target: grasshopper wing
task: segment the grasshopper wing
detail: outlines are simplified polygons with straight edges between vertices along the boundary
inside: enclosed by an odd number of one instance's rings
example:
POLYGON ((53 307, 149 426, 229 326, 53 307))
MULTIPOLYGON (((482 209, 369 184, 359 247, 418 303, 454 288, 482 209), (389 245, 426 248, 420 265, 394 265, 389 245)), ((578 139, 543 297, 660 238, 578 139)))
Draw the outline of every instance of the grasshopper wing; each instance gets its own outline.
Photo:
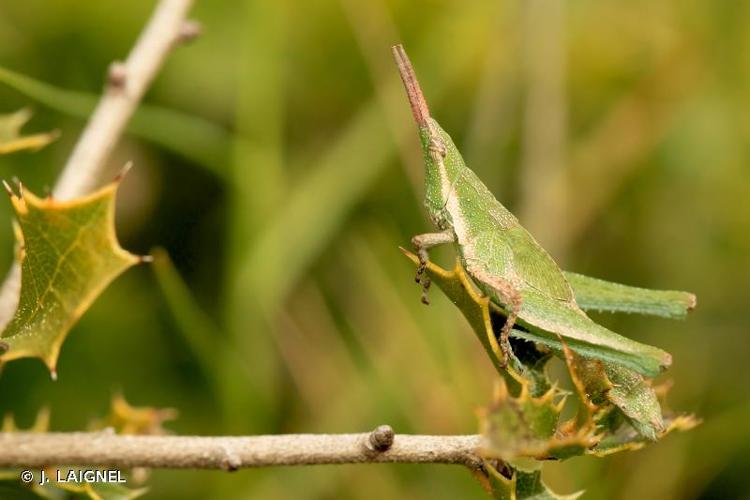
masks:
POLYGON ((618 312, 635 313, 677 319, 683 319, 696 305, 696 298, 694 294, 680 291, 647 289, 619 284, 566 271, 565 276, 573 289, 577 303, 582 309, 609 312, 618 312))

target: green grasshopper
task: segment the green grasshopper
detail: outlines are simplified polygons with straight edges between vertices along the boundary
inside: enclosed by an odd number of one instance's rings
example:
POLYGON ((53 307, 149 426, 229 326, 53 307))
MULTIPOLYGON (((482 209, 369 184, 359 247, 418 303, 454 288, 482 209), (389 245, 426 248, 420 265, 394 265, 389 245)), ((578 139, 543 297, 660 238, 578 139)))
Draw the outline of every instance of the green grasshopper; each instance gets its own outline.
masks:
POLYGON ((506 320, 499 334, 502 362, 506 365, 510 351, 509 336, 516 323, 524 330, 560 339, 583 356, 619 364, 648 376, 655 376, 671 364, 671 355, 660 349, 639 343, 619 335, 596 323, 587 316, 579 302, 585 302, 589 309, 643 312, 666 316, 681 316, 695 305, 695 296, 684 292, 656 291, 628 287, 562 271, 551 257, 519 222, 492 194, 471 169, 467 167, 451 138, 432 117, 409 59, 402 46, 398 45, 392 49, 419 131, 425 163, 425 203, 430 219, 440 232, 416 235, 411 240, 419 259, 416 280, 423 285, 423 302, 428 303, 426 295, 430 279, 423 274, 429 258, 428 249, 443 244, 453 244, 463 267, 481 292, 506 311, 506 320))

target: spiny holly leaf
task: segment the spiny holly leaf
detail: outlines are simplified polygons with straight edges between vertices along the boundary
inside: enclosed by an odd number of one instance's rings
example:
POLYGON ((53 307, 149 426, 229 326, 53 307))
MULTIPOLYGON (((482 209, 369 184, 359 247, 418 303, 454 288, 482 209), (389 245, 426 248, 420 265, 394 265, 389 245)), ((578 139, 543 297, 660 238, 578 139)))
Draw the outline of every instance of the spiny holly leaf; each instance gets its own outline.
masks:
POLYGON ((130 489, 121 484, 111 483, 54 483, 54 486, 71 494, 67 498, 74 499, 107 500, 132 500, 143 496, 148 490, 148 488, 130 489))
MULTIPOLYGON (((492 327, 489 306, 489 298, 480 295, 466 275, 458 260, 453 271, 447 271, 429 260, 425 270, 431 281, 437 284, 446 295, 462 312, 474 330, 498 371, 503 374, 504 370, 501 363, 500 349, 492 327)), ((417 256, 401 247, 402 252, 416 264, 419 262, 417 256)))
POLYGON ((546 456, 550 441, 554 438, 564 400, 554 401, 559 391, 554 387, 541 397, 534 397, 530 395, 527 382, 519 377, 518 381, 521 385, 521 391, 518 397, 511 396, 503 379, 498 383, 492 402, 488 408, 479 411, 481 433, 486 437, 486 444, 482 455, 499 458, 506 462, 525 457, 540 457, 546 456))
MULTIPOLYGON (((30 483, 23 483, 19 478, 21 470, 0 471, 0 498, 18 500, 80 500, 84 499, 97 500, 131 500, 142 496, 149 490, 146 488, 130 489, 121 484, 109 483, 59 483, 53 480, 43 485, 39 485, 37 480, 30 483)), ((48 478, 56 479, 57 469, 44 468, 48 478)), ((66 471, 61 468, 61 477, 65 477, 66 471)))
MULTIPOLYGON (((109 483, 77 483, 56 481, 58 470, 64 479, 67 475, 67 470, 59 466, 50 465, 43 468, 50 481, 42 486, 36 481, 25 483, 20 481, 21 469, 12 469, 0 470, 0 499, 10 498, 55 499, 128 500, 138 498, 147 492, 148 488, 130 489, 121 484, 109 483)), ((174 416, 174 410, 157 410, 149 408, 132 408, 121 398, 114 398, 119 403, 113 403, 113 413, 118 415, 114 422, 126 420, 140 432, 131 432, 145 434, 162 434, 161 422, 174 416)), ((6 414, 3 420, 1 432, 24 432, 43 433, 49 431, 50 411, 43 407, 37 414, 34 424, 30 427, 25 429, 18 428, 11 414, 6 414)), ((143 469, 132 469, 130 477, 131 481, 143 474, 143 469)))
MULTIPOLYGON (((497 340, 496 323, 501 327, 504 320, 504 312, 492 303, 489 298, 481 295, 467 276, 458 259, 453 271, 448 271, 430 261, 427 265, 425 271, 427 275, 459 309, 467 320, 485 349, 497 371, 505 380, 516 394, 520 388, 516 377, 512 376, 502 365, 502 354, 497 340)), ((509 367, 529 383, 529 390, 532 396, 540 396, 548 391, 551 386, 544 369, 548 357, 538 352, 533 344, 523 341, 535 354, 522 362, 516 354, 522 357, 520 350, 514 350, 509 359, 509 367)), ((414 262, 418 263, 417 256, 401 247, 402 252, 414 262)), ((522 333, 514 328, 510 334, 514 339, 521 337, 522 333)))
POLYGON ((6 154, 22 150, 36 150, 45 146, 59 137, 59 132, 55 131, 25 136, 20 136, 20 130, 23 126, 30 118, 32 114, 29 109, 22 109, 14 113, 6 114, 0 114, 0 154, 6 154))
MULTIPOLYGON (((162 424, 177 417, 177 411, 171 408, 135 407, 128 403, 122 394, 115 394, 111 402, 110 413, 104 418, 91 424, 89 429, 96 430, 110 429, 119 434, 140 435, 161 435, 169 433, 162 424)), ((142 483, 146 481, 150 474, 150 469, 137 467, 130 471, 131 482, 142 483)))
POLYGON ((16 471, 5 473, 0 471, 0 498, 18 500, 49 500, 48 496, 44 495, 38 485, 22 483, 19 478, 20 472, 16 471))
POLYGON ((136 407, 129 404, 122 394, 115 394, 112 399, 110 413, 102 420, 94 423, 91 427, 95 430, 110 428, 119 434, 150 435, 160 435, 168 433, 162 426, 164 422, 174 420, 177 416, 177 411, 170 408, 136 407))
MULTIPOLYGON (((637 431, 637 435, 648 440, 656 440, 665 430, 661 409, 654 390, 642 376, 622 366, 585 357, 575 353, 558 335, 554 342, 548 342, 534 333, 515 329, 511 331, 511 340, 516 340, 508 369, 503 369, 500 361, 502 356, 497 344, 496 325, 502 326, 503 314, 494 304, 480 294, 466 275, 460 263, 450 272, 428 261, 425 271, 429 277, 463 313, 513 394, 519 394, 525 384, 530 396, 538 398, 548 393, 551 387, 544 369, 545 357, 537 350, 538 365, 534 365, 532 356, 518 350, 517 346, 535 345, 524 341, 540 342, 565 359, 582 405, 578 418, 560 425, 556 432, 556 440, 550 440, 542 450, 547 458, 564 458, 585 453, 610 434, 628 431, 619 431, 624 421, 637 431)), ((419 260, 412 253, 401 249, 415 264, 419 260)))
MULTIPOLYGON (((34 422, 31 427, 23 430, 23 432, 28 432, 41 433, 49 431, 50 417, 50 413, 49 408, 43 407, 38 412, 34 422)), ((13 414, 7 412, 3 419, 2 426, 0 432, 17 432, 22 430, 16 424, 13 414)))
POLYGON ((41 486, 37 480, 27 484, 20 480, 21 470, 14 470, 0 471, 0 498, 18 500, 47 500, 51 499, 60 500, 130 500, 141 497, 147 492, 148 488, 131 489, 121 484, 111 483, 85 483, 59 482, 55 481, 58 469, 62 478, 67 476, 67 469, 58 467, 54 468, 46 467, 44 472, 50 481, 41 486))
POLYGON ((507 467, 503 470, 509 477, 499 471, 489 462, 484 462, 486 475, 481 482, 495 500, 574 500, 580 497, 583 491, 569 495, 558 495, 554 493, 543 483, 540 470, 527 471, 507 467))
POLYGON ((564 459, 583 454, 598 443, 600 437, 595 434, 593 426, 560 425, 559 420, 565 401, 564 393, 554 386, 544 395, 535 397, 530 394, 528 382, 514 374, 521 387, 519 396, 512 396, 508 391, 504 380, 497 386, 493 400, 489 407, 479 411, 480 423, 480 431, 486 440, 481 454, 486 457, 497 458, 509 463, 525 458, 544 459, 564 459))
MULTIPOLYGON (((601 424, 605 417, 611 418, 607 413, 609 404, 614 405, 623 415, 638 434, 653 442, 664 429, 662 410, 654 390, 640 374, 621 366, 581 357, 568 348, 566 343, 561 339, 564 355, 568 369, 579 396, 587 422, 601 424)), ((609 430, 615 431, 617 425, 612 425, 609 430)))
POLYGON ((21 285, 19 305, 13 317, 0 337, 0 344, 4 344, 8 351, 0 357, 0 362, 26 357, 38 357, 49 367, 52 377, 56 378, 56 364, 61 345, 71 327, 112 280, 125 270, 143 259, 127 252, 120 247, 115 235, 114 224, 115 193, 120 182, 116 181, 87 196, 66 202, 59 202, 50 198, 40 199, 22 187, 19 197, 8 189, 17 218, 18 235, 20 239, 21 285))
MULTIPOLYGON (((639 449, 648 444, 650 440, 646 438, 632 426, 612 425, 610 430, 602 440, 592 449, 587 453, 597 456, 605 456, 624 451, 631 451, 639 449)), ((687 431, 700 424, 700 419, 688 414, 675 414, 669 407, 666 400, 668 391, 671 386, 669 381, 653 388, 663 412, 664 428, 658 436, 659 440, 674 431, 687 431)))
MULTIPOLYGON (((642 448, 652 441, 645 438, 633 428, 622 426, 615 433, 607 435, 593 448, 587 451, 588 454, 600 457, 605 456, 624 451, 634 451, 642 448)), ((677 416, 664 418, 664 429, 659 436, 659 440, 672 432, 682 432, 690 430, 694 428, 700 424, 700 420, 692 415, 679 415, 677 416)))

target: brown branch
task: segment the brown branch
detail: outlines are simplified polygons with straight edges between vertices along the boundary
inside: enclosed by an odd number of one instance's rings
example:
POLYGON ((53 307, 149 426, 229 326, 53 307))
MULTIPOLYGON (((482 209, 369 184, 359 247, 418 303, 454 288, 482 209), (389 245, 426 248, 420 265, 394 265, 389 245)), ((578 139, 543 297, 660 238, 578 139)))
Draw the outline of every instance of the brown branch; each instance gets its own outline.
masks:
POLYGON ((53 192, 55 197, 63 199, 72 198, 89 192, 100 182, 105 163, 146 90, 149 86, 169 53, 176 43, 192 38, 199 31, 194 23, 187 22, 185 18, 193 0, 161 0, 125 62, 115 62, 110 66, 104 94, 67 162, 53 192))
POLYGON ((291 465, 378 463, 425 463, 460 464, 476 470, 482 467, 482 461, 477 452, 482 438, 476 435, 435 436, 423 435, 394 435, 390 427, 382 426, 369 433, 351 434, 297 434, 236 437, 170 436, 140 436, 118 435, 107 432, 83 433, 29 433, 17 432, 0 434, 0 467, 41 467, 53 465, 170 468, 220 469, 232 471, 240 468, 291 465))
MULTIPOLYGON (((86 194, 101 182, 106 161, 145 92, 172 48, 178 43, 190 41, 201 32, 198 25, 185 19, 193 0, 161 0, 124 63, 116 62, 110 65, 105 91, 68 160, 53 190, 54 197, 68 199, 86 194)), ((0 289, 0 328, 4 328, 17 308, 20 290, 20 267, 14 263, 0 289)))

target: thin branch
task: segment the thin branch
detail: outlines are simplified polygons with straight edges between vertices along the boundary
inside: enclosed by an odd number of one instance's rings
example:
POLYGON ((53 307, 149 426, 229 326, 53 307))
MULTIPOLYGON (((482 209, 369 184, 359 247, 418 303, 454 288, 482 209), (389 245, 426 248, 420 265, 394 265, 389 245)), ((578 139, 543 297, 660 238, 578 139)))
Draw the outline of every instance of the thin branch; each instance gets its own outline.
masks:
MULTIPOLYGON (((185 19, 193 0, 161 0, 124 63, 116 62, 110 66, 104 93, 67 162, 53 191, 55 198, 69 199, 86 194, 101 182, 106 161, 145 92, 172 48, 178 43, 190 41, 198 35, 200 30, 198 25, 185 19)), ((0 289, 0 328, 5 326, 17 308, 20 289, 20 268, 14 263, 0 289)))
POLYGON ((110 67, 105 92, 69 159, 54 190, 55 197, 64 199, 71 198, 87 193, 101 181, 101 175, 106 161, 145 92, 176 42, 182 41, 196 33, 195 25, 184 20, 193 0, 161 0, 147 25, 142 32, 125 63, 114 62, 110 67))
POLYGON ((351 434, 298 434, 239 437, 149 436, 118 435, 107 432, 85 433, 0 433, 0 467, 40 467, 52 465, 171 468, 220 469, 232 471, 240 468, 291 465, 378 463, 426 463, 459 464, 474 470, 481 468, 483 462, 477 453, 482 438, 476 435, 435 436, 423 435, 395 435, 389 426, 381 426, 369 433, 351 434))

